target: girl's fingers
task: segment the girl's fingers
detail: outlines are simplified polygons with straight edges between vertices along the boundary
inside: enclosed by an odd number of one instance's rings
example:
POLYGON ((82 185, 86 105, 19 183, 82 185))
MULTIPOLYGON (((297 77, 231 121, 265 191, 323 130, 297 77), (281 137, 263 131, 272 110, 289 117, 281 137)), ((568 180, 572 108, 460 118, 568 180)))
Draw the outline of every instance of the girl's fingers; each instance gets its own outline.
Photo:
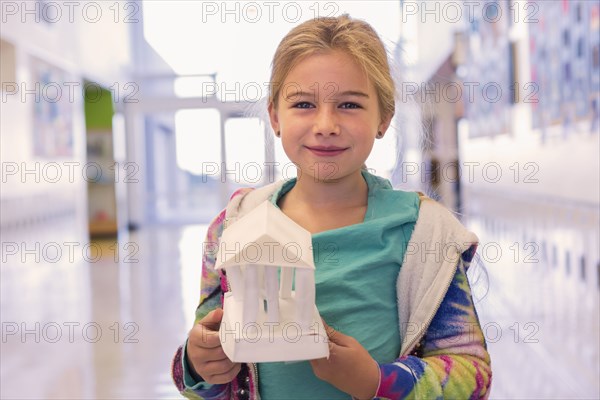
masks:
POLYGON ((225 359, 205 362, 201 369, 205 372, 206 375, 212 376, 217 375, 224 374, 231 370, 231 369, 236 365, 227 358, 225 359))
POLYGON ((214 331, 218 331, 223 315, 223 309, 217 308, 208 314, 197 323, 209 329, 214 331))
POLYGON ((225 369, 220 371, 213 374, 207 373, 208 375, 206 382, 213 384, 222 384, 231 382, 239 373, 241 369, 241 364, 238 363, 234 364, 228 360, 231 364, 230 368, 225 369))
POLYGON ((214 348, 221 347, 221 343, 220 338, 218 332, 206 331, 206 330, 202 333, 203 335, 201 342, 201 347, 208 348, 214 348))
POLYGON ((209 349, 203 349, 201 353, 202 354, 197 357, 202 360, 200 361, 203 362, 207 362, 218 361, 228 359, 223 350, 221 346, 217 348, 209 349))
POLYGON ((198 324, 191 332, 189 342, 194 346, 202 348, 209 349, 221 347, 220 337, 218 332, 209 330, 205 328, 198 324))

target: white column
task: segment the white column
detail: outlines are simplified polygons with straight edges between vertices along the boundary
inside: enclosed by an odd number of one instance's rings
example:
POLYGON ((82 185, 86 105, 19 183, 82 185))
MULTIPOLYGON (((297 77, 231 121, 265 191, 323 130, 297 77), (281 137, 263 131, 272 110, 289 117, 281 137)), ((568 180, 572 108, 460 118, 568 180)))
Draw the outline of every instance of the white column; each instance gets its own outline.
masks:
POLYGON ((243 324, 242 331, 244 331, 248 324, 257 322, 259 302, 259 290, 258 269, 256 265, 245 265, 244 278, 244 291, 243 296, 244 300, 243 307, 243 324))
POLYGON ((267 322, 279 322, 279 291, 278 266, 265 266, 264 269, 265 273, 264 277, 265 281, 265 287, 266 293, 265 297, 267 302, 267 322))
POLYGON ((296 322, 301 326, 302 332, 308 332, 312 321, 313 312, 315 301, 315 285, 314 270, 303 268, 296 269, 295 290, 296 322))
POLYGON ((226 177, 223 172, 226 167, 226 159, 227 161, 226 152, 225 127, 226 115, 222 112, 220 112, 220 132, 221 154, 221 175, 219 189, 220 187, 220 203, 224 205, 228 203, 229 197, 232 193, 229 193, 229 186, 226 177))
POLYGON ((282 267, 280 277, 280 297, 283 299, 287 299, 291 298, 292 285, 294 269, 289 267, 282 267))

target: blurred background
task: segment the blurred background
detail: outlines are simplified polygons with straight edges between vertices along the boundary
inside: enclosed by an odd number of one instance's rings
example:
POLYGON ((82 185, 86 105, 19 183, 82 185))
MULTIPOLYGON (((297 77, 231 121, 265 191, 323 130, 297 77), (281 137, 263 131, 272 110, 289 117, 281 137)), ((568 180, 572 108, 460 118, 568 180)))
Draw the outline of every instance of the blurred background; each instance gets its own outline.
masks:
POLYGON ((599 399, 600 187, 600 2, 589 0, 371 1, 367 2, 42 1, 1 1, 0 59, 1 63, 1 323, 0 397, 4 399, 165 399, 179 396, 170 378, 171 358, 192 324, 199 293, 201 260, 206 227, 237 187, 257 186, 294 176, 294 170, 264 119, 271 58, 279 41, 292 27, 310 18, 348 13, 371 23, 387 45, 398 81, 397 113, 387 136, 376 144, 367 166, 402 190, 423 190, 450 208, 480 237, 479 255, 488 273, 472 273, 477 307, 493 360, 492 399, 599 399))

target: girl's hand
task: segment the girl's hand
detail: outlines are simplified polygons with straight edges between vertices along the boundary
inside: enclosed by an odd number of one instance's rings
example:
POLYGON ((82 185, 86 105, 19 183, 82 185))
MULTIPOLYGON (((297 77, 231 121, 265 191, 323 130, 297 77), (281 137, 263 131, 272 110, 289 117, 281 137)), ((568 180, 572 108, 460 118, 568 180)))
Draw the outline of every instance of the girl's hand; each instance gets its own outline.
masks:
POLYGON ((208 314, 195 325, 190 332, 187 347, 187 358, 192 371, 190 371, 192 376, 198 381, 198 376, 208 383, 213 384, 222 384, 231 382, 238 374, 241 368, 241 364, 231 362, 225 354, 222 348, 218 332, 223 315, 223 310, 218 308, 208 314))
POLYGON ((380 373, 379 366, 364 347, 355 339, 331 328, 323 320, 329 339, 330 354, 329 359, 324 358, 310 361, 311 365, 316 376, 357 399, 370 399, 374 398, 378 389, 380 377, 380 373))

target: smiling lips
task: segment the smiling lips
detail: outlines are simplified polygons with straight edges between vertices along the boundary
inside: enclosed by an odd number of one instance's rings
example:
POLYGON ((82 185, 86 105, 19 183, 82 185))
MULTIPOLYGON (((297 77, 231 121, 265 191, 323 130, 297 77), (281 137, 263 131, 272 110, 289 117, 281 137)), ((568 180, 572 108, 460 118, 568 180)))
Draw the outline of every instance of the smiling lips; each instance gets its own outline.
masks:
POLYGON ((348 149, 347 147, 327 146, 304 146, 315 155, 329 157, 336 156, 342 153, 348 149))

